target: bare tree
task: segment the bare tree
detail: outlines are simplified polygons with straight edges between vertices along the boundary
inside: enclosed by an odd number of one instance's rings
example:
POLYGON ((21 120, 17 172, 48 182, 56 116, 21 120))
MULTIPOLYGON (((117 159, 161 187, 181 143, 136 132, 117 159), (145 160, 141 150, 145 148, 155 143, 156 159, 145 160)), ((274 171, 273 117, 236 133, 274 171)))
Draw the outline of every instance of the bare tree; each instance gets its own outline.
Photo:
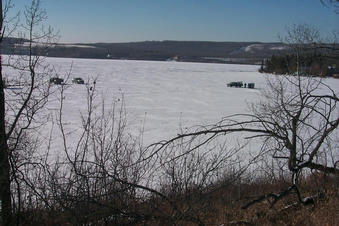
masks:
MULTIPOLYGON (((77 140, 69 141, 67 127, 64 122, 63 111, 66 85, 60 86, 60 110, 57 115, 57 124, 61 134, 63 155, 51 162, 47 153, 36 155, 40 141, 35 134, 44 120, 39 113, 46 104, 51 91, 48 77, 53 72, 43 60, 54 37, 52 29, 35 31, 46 18, 46 14, 40 7, 40 1, 33 0, 31 6, 27 7, 24 13, 24 24, 18 24, 25 42, 16 49, 16 53, 23 54, 18 56, 6 56, 6 63, 2 63, 0 87, 0 105, 3 109, 0 113, 1 137, 1 172, 0 176, 1 224, 8 225, 24 223, 35 223, 18 217, 15 222, 14 213, 29 211, 39 208, 43 211, 56 211, 70 217, 66 221, 74 224, 99 223, 129 224, 155 218, 162 219, 166 218, 171 222, 192 222, 203 225, 193 208, 188 212, 174 200, 178 196, 170 196, 169 192, 160 188, 152 179, 159 175, 169 175, 159 172, 175 165, 186 167, 184 180, 179 187, 185 189, 174 193, 180 193, 193 189, 202 189, 208 187, 225 170, 225 165, 233 160, 224 148, 219 155, 213 156, 211 149, 208 158, 206 153, 196 157, 183 150, 180 154, 166 158, 166 162, 161 162, 162 155, 152 155, 151 150, 142 148, 140 143, 125 131, 126 127, 124 106, 114 102, 108 112, 104 102, 98 106, 94 101, 96 93, 95 84, 87 89, 87 111, 81 115, 82 128, 77 140), (152 197, 156 197, 158 204, 166 203, 170 212, 156 217, 150 205, 152 197), (4 78, 20 89, 5 88, 2 82, 4 78), (76 143, 73 147, 69 146, 69 142, 76 143)), ((172 180, 178 180, 184 175, 181 171, 162 183, 163 188, 174 184, 172 180)), ((176 150, 190 147, 185 145, 176 147, 176 150)), ((4 42, 0 42, 0 50, 4 42)))
MULTIPOLYGON (((304 58, 312 56, 314 58, 316 57, 316 53, 320 46, 322 46, 322 40, 318 29, 308 24, 295 24, 286 27, 286 35, 283 37, 279 37, 280 41, 284 43, 291 48, 294 55, 295 55, 296 71, 297 75, 304 74, 304 75, 309 73, 309 70, 306 69, 310 67, 309 62, 304 58)), ((289 67, 293 65, 288 65, 288 61, 286 66, 289 67)))
POLYGON ((229 184, 237 180, 241 173, 236 169, 240 163, 235 161, 235 156, 240 149, 235 148, 227 149, 225 144, 211 142, 210 149, 195 149, 195 153, 189 151, 194 142, 176 143, 165 151, 153 155, 152 149, 145 149, 138 139, 129 135, 126 129, 126 118, 123 97, 115 98, 110 105, 104 101, 98 102, 96 83, 92 82, 87 88, 87 110, 81 113, 81 126, 76 133, 69 137, 70 129, 64 119, 65 98, 67 94, 68 85, 58 86, 60 93, 59 101, 60 107, 56 115, 56 124, 58 128, 53 134, 60 133, 62 146, 61 150, 51 147, 51 151, 63 154, 49 162, 36 160, 41 164, 29 170, 38 176, 25 178, 34 192, 33 196, 38 204, 33 203, 31 207, 39 206, 54 213, 62 213, 66 222, 74 224, 85 224, 90 223, 123 225, 140 223, 148 221, 163 224, 178 224, 188 222, 204 226, 203 207, 207 208, 209 203, 207 191, 231 169, 229 184))
POLYGON ((330 143, 336 142, 336 130, 339 124, 338 109, 338 94, 321 80, 317 78, 296 76, 296 77, 281 76, 268 80, 268 90, 265 91, 261 102, 251 105, 251 114, 240 114, 226 117, 216 125, 212 125, 191 133, 184 133, 170 140, 160 143, 160 147, 156 151, 160 151, 175 141, 181 139, 197 139, 197 137, 203 138, 199 145, 218 136, 228 136, 235 133, 246 133, 249 140, 258 139, 262 143, 261 148, 261 154, 277 159, 281 162, 285 163, 285 169, 291 173, 291 188, 286 190, 290 191, 297 188, 300 173, 306 169, 323 171, 322 172, 335 174, 339 173, 338 164, 339 160, 336 156, 333 160, 328 156, 335 156, 328 147, 330 147, 330 143))
MULTIPOLYGON (((203 147, 192 150, 190 149, 199 140, 186 142, 185 139, 181 139, 173 143, 161 152, 159 160, 161 165, 157 168, 158 173, 154 181, 159 181, 162 194, 166 194, 181 211, 173 213, 168 217, 179 224, 185 222, 185 217, 189 217, 197 220, 196 223, 203 224, 205 215, 207 211, 211 211, 213 207, 211 204, 211 194, 222 187, 225 188, 234 184, 239 180, 242 175, 243 170, 239 166, 241 163, 237 157, 240 153, 241 148, 229 148, 226 142, 221 143, 215 139, 203 147)), ((160 208, 155 204, 152 205, 155 209, 160 208)))
POLYGON ((36 115, 46 103, 49 92, 49 84, 46 75, 50 70, 47 66, 42 64, 43 58, 38 55, 42 55, 47 49, 55 36, 50 28, 46 30, 40 27, 46 18, 46 13, 41 8, 39 0, 33 0, 30 6, 26 7, 23 13, 24 17, 24 23, 20 24, 14 20, 7 17, 7 12, 14 7, 11 0, 6 1, 0 1, 0 11, 1 9, 0 24, 1 35, 0 42, 0 51, 4 48, 3 38, 7 35, 13 35, 15 30, 20 33, 20 37, 26 41, 23 46, 19 47, 19 51, 25 49, 25 55, 17 56, 7 56, 2 58, 0 73, 0 177, 1 218, 4 225, 13 225, 12 210, 13 204, 11 198, 13 191, 11 187, 12 182, 20 183, 17 180, 20 174, 20 168, 29 162, 19 162, 18 159, 25 159, 19 156, 25 156, 27 151, 24 147, 24 140, 31 129, 39 125, 38 121, 35 121, 36 115), (19 89, 10 89, 5 90, 4 80, 9 81, 13 84, 17 85, 19 89))
POLYGON ((320 0, 323 5, 326 6, 330 6, 334 8, 336 14, 337 13, 338 15, 339 11, 339 1, 337 0, 320 0))

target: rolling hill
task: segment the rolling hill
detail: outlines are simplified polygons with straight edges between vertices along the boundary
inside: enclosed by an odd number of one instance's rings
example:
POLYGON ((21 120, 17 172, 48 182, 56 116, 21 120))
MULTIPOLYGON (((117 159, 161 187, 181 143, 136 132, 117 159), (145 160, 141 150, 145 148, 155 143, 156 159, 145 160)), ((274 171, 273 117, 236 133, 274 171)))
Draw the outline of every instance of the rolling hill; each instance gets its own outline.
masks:
MULTIPOLYGON (((158 61, 173 60, 189 62, 233 63, 256 64, 260 63, 262 59, 272 56, 273 54, 278 55, 286 52, 288 47, 281 43, 242 42, 220 42, 198 41, 145 41, 143 42, 111 43, 85 43, 63 44, 55 44, 50 47, 47 52, 43 49, 39 48, 39 44, 35 44, 36 50, 36 54, 48 54, 48 56, 57 57, 80 58, 103 59, 119 59, 142 60, 151 60, 158 61)), ((28 43, 26 39, 8 38, 4 40, 4 54, 26 54, 28 50, 28 43)))

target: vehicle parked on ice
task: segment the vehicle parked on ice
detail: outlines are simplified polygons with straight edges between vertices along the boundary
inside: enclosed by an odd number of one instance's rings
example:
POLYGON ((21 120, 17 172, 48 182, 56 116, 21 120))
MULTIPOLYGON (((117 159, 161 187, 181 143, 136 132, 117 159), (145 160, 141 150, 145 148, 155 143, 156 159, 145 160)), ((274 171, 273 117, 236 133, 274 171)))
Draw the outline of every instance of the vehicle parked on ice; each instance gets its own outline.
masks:
POLYGON ((242 81, 237 81, 239 82, 231 82, 227 84, 227 87, 235 87, 240 88, 244 86, 242 85, 244 85, 242 81))
POLYGON ((72 83, 79 84, 84 84, 84 80, 82 78, 78 77, 77 78, 73 78, 72 81, 72 83))
POLYGON ((50 79, 50 83, 53 84, 61 85, 64 84, 64 79, 56 77, 54 77, 50 79))
POLYGON ((242 87, 247 88, 254 89, 255 85, 255 83, 244 83, 241 81, 237 81, 239 82, 233 82, 227 83, 227 87, 231 87, 242 88, 242 87))

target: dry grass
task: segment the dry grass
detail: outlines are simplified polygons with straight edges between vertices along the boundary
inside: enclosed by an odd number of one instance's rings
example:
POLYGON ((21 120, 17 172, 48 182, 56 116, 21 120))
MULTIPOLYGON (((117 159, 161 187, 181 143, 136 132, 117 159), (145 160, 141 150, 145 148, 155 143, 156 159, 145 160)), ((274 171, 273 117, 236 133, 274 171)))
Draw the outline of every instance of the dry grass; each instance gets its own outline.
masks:
POLYGON ((217 210, 210 218, 206 219, 206 225, 322 225, 339 225, 339 195, 338 184, 336 180, 332 180, 328 178, 319 182, 319 177, 317 176, 314 178, 305 178, 300 188, 303 197, 315 194, 320 191, 324 192, 324 196, 316 199, 314 204, 304 206, 298 202, 297 196, 294 192, 278 201, 271 209, 269 200, 262 201, 251 206, 245 210, 240 207, 261 195, 273 192, 276 193, 287 188, 287 184, 283 182, 269 183, 264 182, 242 185, 241 199, 234 199, 230 202, 222 198, 228 191, 220 192, 218 200, 216 195, 211 202, 215 203, 214 210, 217 210))
MULTIPOLYGON (((142 203, 136 202, 134 206, 136 211, 147 217, 137 222, 131 222, 127 225, 199 225, 199 220, 204 225, 273 225, 339 225, 339 185, 336 179, 316 175, 304 178, 299 188, 303 197, 316 194, 317 192, 322 191, 324 196, 317 198, 314 204, 306 206, 300 204, 294 191, 280 200, 271 209, 269 200, 256 203, 245 210, 241 207, 260 196, 269 193, 277 193, 285 189, 289 186, 284 180, 278 181, 273 183, 269 183, 264 180, 248 183, 236 184, 225 186, 212 187, 203 192, 198 192, 194 191, 191 193, 172 197, 172 201, 176 204, 181 213, 185 213, 185 216, 179 215, 168 203, 161 199, 153 198, 142 203)), ((51 225, 72 225, 75 223, 69 213, 52 210, 47 212, 39 210, 26 212, 24 216, 29 223, 25 225, 51 225)), ((87 222, 94 225, 126 225, 124 223, 96 221, 97 222, 87 222)))

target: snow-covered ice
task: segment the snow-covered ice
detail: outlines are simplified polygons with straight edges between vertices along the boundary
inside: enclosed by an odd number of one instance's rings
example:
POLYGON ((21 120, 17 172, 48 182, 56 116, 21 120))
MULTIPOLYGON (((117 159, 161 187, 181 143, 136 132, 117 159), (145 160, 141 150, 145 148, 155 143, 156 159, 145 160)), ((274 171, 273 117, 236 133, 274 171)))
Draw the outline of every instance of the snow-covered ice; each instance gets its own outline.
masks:
MULTIPOLYGON (((128 126, 135 135, 144 127, 144 143, 147 144, 172 137, 176 135, 180 127, 185 128, 197 125, 203 125, 217 122, 224 116, 232 114, 245 112, 249 102, 256 100, 265 83, 265 77, 257 72, 258 66, 240 65, 211 64, 173 62, 128 61, 120 60, 103 60, 48 58, 49 62, 57 68, 61 76, 66 74, 72 63, 72 70, 71 77, 81 77, 87 79, 97 78, 96 86, 99 95, 97 99, 104 98, 106 103, 121 99, 123 94, 127 114, 128 126), (227 83, 232 81, 255 82, 256 89, 234 88, 225 87, 227 83)), ((65 111, 65 119, 70 122, 79 121, 80 112, 86 110, 86 87, 81 85, 72 85, 66 90, 65 111)))
MULTIPOLYGON (((258 66, 248 65, 219 64, 172 62, 135 61, 119 60, 105 60, 58 58, 46 58, 46 62, 54 66, 60 77, 66 76, 72 66, 71 76, 68 81, 71 85, 65 91, 64 113, 63 118, 69 131, 77 131, 81 126, 81 119, 80 115, 86 111, 86 85, 71 84, 72 77, 82 77, 85 81, 89 80, 91 85, 93 78, 97 78, 96 86, 98 93, 96 100, 99 104, 103 98, 107 104, 121 101, 123 95, 127 117, 127 127, 130 133, 138 136, 143 129, 143 142, 145 146, 158 141, 171 138, 177 135, 180 128, 185 129, 193 126, 211 124, 218 122, 225 116, 241 113, 247 113, 249 104, 259 99, 261 90, 265 89, 267 75, 258 73, 258 66), (233 81, 242 81, 246 83, 255 82, 255 89, 226 87, 226 84, 233 81)), ((57 97, 52 96, 46 108, 54 117, 59 107, 57 97)), ((326 79, 325 82, 331 86, 335 91, 339 91, 339 79, 326 79)), ((47 139, 49 132, 42 133, 47 139)), ((49 130, 48 125, 45 130, 49 130)))

